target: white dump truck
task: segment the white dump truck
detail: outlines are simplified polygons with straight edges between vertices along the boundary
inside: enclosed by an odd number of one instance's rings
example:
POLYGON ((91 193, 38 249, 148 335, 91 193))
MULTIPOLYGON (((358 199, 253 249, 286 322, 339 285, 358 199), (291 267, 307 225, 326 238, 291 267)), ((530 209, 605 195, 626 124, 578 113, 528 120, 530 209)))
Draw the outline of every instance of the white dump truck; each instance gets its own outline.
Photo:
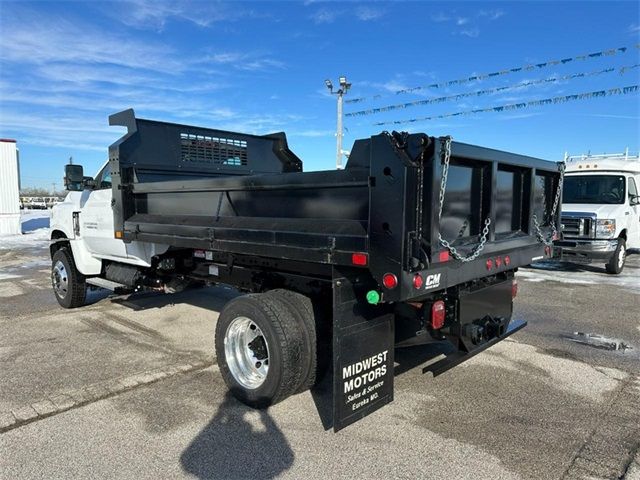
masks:
POLYGON ((577 263, 601 262, 605 264, 607 273, 618 274, 623 270, 628 248, 640 248, 640 198, 638 189, 640 185, 640 156, 629 155, 628 150, 621 154, 565 156, 566 171, 564 179, 561 222, 563 237, 562 241, 556 243, 561 249, 562 260, 577 263))

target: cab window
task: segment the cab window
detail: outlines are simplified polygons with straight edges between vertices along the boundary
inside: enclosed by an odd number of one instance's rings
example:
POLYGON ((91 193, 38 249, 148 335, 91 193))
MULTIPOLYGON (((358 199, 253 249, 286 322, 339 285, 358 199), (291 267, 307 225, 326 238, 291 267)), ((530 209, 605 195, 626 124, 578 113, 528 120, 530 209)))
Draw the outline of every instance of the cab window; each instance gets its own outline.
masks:
POLYGON ((96 189, 110 189, 112 185, 111 180, 111 175, 108 163, 98 174, 95 179, 96 185, 96 189))
POLYGON ((633 178, 629 178, 628 189, 629 198, 630 200, 634 198, 634 197, 638 195, 638 192, 636 184, 634 179, 633 178))

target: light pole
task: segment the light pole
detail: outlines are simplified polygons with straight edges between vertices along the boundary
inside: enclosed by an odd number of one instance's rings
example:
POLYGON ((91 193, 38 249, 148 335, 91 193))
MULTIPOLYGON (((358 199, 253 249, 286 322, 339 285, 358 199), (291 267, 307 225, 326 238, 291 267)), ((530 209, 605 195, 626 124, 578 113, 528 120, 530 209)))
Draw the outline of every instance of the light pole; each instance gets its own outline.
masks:
POLYGON ((339 76, 339 84, 340 88, 336 91, 333 90, 333 85, 330 79, 325 80, 325 84, 331 93, 337 95, 337 117, 336 140, 336 169, 342 169, 342 158, 343 152, 342 148, 343 132, 343 97, 351 87, 352 84, 347 82, 346 76, 339 76))

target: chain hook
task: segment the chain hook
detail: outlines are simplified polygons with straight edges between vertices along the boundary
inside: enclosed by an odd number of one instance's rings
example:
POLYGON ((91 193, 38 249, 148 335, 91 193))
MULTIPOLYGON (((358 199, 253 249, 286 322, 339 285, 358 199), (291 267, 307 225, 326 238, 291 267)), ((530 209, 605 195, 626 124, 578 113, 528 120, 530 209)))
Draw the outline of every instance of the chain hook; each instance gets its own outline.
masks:
MULTIPOLYGON (((469 262, 475 260, 480 255, 486 244, 489 232, 489 227, 491 223, 491 217, 486 217, 479 243, 472 251, 469 255, 465 256, 461 255, 454 246, 439 234, 438 239, 441 245, 448 249, 452 256, 463 263, 469 262)), ((439 196, 439 212, 438 217, 439 225, 441 221, 450 163, 452 136, 447 136, 440 139, 443 143, 443 161, 441 181, 439 196)))

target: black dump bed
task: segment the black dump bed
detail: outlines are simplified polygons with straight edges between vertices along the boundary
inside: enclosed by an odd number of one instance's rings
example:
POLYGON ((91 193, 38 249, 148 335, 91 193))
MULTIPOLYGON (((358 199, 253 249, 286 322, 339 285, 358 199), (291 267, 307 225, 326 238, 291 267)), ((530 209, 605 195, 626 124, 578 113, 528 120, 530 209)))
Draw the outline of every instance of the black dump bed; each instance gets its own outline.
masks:
POLYGON ((356 141, 344 170, 302 173, 302 162, 288 148, 284 133, 258 136, 134 118, 132 109, 110 116, 110 124, 127 126, 128 133, 109 148, 114 200, 115 236, 126 241, 136 240, 277 259, 283 259, 334 266, 357 266, 369 270, 378 283, 387 272, 397 276, 399 287, 388 293, 387 300, 408 300, 418 296, 411 285, 414 274, 438 275, 433 291, 523 265, 548 254, 544 248, 558 225, 560 208, 553 210, 560 175, 557 163, 417 134, 382 134, 356 141), (441 240, 449 241, 461 259, 478 252, 475 260, 463 261, 453 256, 441 240), (440 203, 442 172, 447 160, 449 164, 445 195, 440 203), (500 264, 487 267, 487 260, 500 256, 500 264), (508 256, 508 266, 501 260, 508 256), (483 236, 486 242, 480 251, 483 236))

